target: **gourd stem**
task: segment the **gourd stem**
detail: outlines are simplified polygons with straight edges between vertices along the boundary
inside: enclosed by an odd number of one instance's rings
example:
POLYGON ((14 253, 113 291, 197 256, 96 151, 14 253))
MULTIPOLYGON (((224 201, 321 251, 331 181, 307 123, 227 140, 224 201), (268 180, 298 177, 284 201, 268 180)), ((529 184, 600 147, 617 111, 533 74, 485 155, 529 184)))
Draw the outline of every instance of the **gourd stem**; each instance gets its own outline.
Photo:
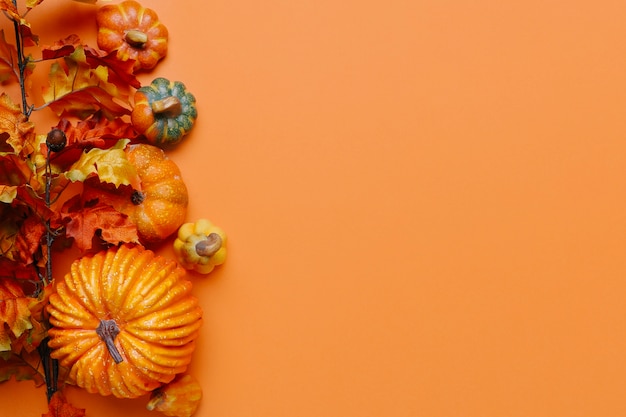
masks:
POLYGON ((201 256, 205 256, 209 257, 213 255, 219 251, 222 245, 222 240, 219 234, 215 233, 210 233, 205 239, 197 243, 195 246, 196 253, 201 256))
POLYGON ((120 330, 115 321, 113 320, 101 320, 99 325, 96 329, 96 332, 98 335, 105 343, 109 353, 115 362, 119 364, 124 360, 117 348, 114 342, 115 337, 119 334, 120 330))
POLYGON ((155 115, 161 115, 165 117, 171 118, 179 116, 182 112, 182 104, 179 98, 174 96, 167 96, 167 97, 152 102, 151 107, 152 110, 155 115))
POLYGON ((148 41, 148 37, 146 33, 136 29, 133 29, 126 31, 124 40, 130 45, 135 48, 139 48, 139 49, 143 48, 148 41))

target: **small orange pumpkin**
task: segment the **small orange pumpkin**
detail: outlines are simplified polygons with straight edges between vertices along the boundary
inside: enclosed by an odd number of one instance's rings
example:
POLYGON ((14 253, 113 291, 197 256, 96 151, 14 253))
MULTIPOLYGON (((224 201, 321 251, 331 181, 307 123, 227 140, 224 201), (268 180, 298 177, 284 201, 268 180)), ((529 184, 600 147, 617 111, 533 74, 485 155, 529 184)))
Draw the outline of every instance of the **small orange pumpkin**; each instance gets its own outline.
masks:
POLYGON ((134 69, 150 69, 156 66, 157 62, 166 56, 168 44, 168 30, 160 21, 155 11, 144 7, 134 0, 127 0, 117 4, 105 5, 98 10, 96 17, 98 27, 97 42, 100 49, 108 52, 117 51, 117 57, 122 60, 135 60, 134 69))
POLYGON ((189 200, 187 189, 177 165, 167 156, 163 150, 155 146, 146 144, 135 144, 129 146, 126 151, 126 155, 129 161, 136 169, 141 182, 141 190, 135 190, 129 199, 124 199, 122 206, 118 209, 129 216, 138 229, 139 236, 144 242, 151 243, 158 242, 175 233, 185 220, 189 200))
POLYGON ((196 412, 202 398, 202 388, 198 381, 189 374, 177 376, 175 380, 153 391, 146 407, 149 411, 156 410, 170 417, 190 417, 196 412))
POLYGON ((89 178, 84 183, 83 197, 86 201, 103 198, 118 211, 127 215, 132 223, 136 225, 139 238, 142 244, 158 243, 175 233, 185 220, 189 201, 188 192, 180 171, 175 162, 168 158, 163 150, 155 146, 147 144, 133 144, 126 147, 125 154, 127 159, 134 167, 140 182, 140 189, 123 188, 117 189, 112 184, 100 182, 96 179, 89 178))
POLYGON ((201 323, 202 311, 196 298, 191 295, 192 283, 185 278, 185 270, 172 261, 140 246, 122 245, 76 260, 64 278, 55 280, 48 310, 51 324, 49 346, 53 349, 51 356, 59 360, 61 365, 69 369, 68 380, 90 392, 125 398, 139 397, 173 380, 177 374, 184 372, 190 362, 201 323))

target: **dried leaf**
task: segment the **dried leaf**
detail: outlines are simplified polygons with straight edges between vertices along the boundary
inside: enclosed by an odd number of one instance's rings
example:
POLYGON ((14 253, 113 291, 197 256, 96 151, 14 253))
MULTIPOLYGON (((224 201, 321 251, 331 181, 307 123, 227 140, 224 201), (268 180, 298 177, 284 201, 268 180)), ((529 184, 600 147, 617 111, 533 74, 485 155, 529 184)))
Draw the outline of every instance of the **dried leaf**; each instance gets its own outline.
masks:
POLYGON ((15 280, 7 278, 0 278, 0 325, 0 351, 7 351, 11 350, 11 344, 12 336, 16 338, 20 336, 27 330, 33 327, 30 319, 31 313, 29 308, 30 298, 26 297, 21 286, 15 280))
POLYGON ((93 241, 99 230, 101 237, 105 242, 116 245, 124 242, 135 243, 139 242, 136 226, 129 220, 127 216, 116 210, 111 206, 97 201, 84 207, 79 197, 70 202, 71 206, 65 214, 64 212, 64 218, 67 222, 66 229, 66 236, 74 238, 77 248, 83 252, 92 249, 93 241))
POLYGON ((11 0, 0 0, 0 10, 4 12, 8 15, 13 19, 18 21, 22 19, 21 18, 17 9, 16 4, 15 6, 11 0))
POLYGON ((51 45, 46 45, 41 47, 42 57, 43 60, 55 59, 67 56, 74 52, 76 48, 81 45, 80 38, 75 34, 71 34, 65 38, 56 42, 51 45))
POLYGON ((12 341, 12 352, 19 354, 34 352, 40 344, 47 336, 47 330, 49 326, 44 313, 45 308, 48 304, 49 297, 52 292, 52 284, 48 284, 39 294, 37 297, 30 297, 28 307, 31 312, 30 320, 33 327, 25 332, 19 337, 12 341))
POLYGON ((36 351, 32 352, 25 352, 25 351, 18 355, 12 352, 4 352, 0 353, 0 382, 8 381, 12 376, 18 381, 33 380, 36 386, 40 386, 44 384, 44 379, 42 375, 38 370, 38 365, 40 361, 40 358, 36 351))
POLYGON ((26 6, 28 9, 32 9, 44 1, 42 0, 26 0, 26 6))
POLYGON ((27 185, 38 191, 42 185, 33 172, 33 169, 28 160, 24 159, 13 153, 7 154, 0 154, 0 185, 17 186, 15 187, 27 185))
POLYGON ((0 133, 0 149, 7 151, 7 145, 17 154, 24 156, 28 156, 35 150, 30 146, 35 137, 34 127, 34 123, 27 120, 20 107, 12 101, 6 93, 0 94, 0 133))
POLYGON ((90 68, 95 69, 101 66, 105 66, 110 70, 107 81, 115 85, 120 89, 127 90, 129 86, 136 88, 141 87, 141 84, 134 74, 134 60, 121 60, 117 55, 117 51, 107 52, 82 44, 80 39, 77 35, 73 34, 51 45, 42 47, 42 60, 56 59, 72 55, 77 49, 81 48, 84 52, 85 58, 84 62, 88 64, 90 68))
POLYGON ((15 46, 11 44, 7 43, 4 32, 4 30, 0 30, 0 83, 4 83, 8 81, 18 81, 19 77, 17 71, 16 61, 17 53, 15 46))
POLYGON ((74 52, 64 58, 65 67, 56 62, 51 65, 49 76, 49 85, 43 89, 43 98, 45 103, 57 116, 68 115, 84 119, 99 110, 109 119, 129 114, 128 95, 124 93, 114 84, 108 81, 109 75, 109 69, 105 66, 99 66, 95 68, 91 68, 87 61, 84 48, 78 46, 74 52))
POLYGON ((34 261, 34 255, 38 252, 41 247, 42 239, 46 231, 46 228, 41 220, 34 216, 29 216, 22 223, 15 242, 15 250, 17 253, 17 260, 24 265, 32 264, 34 261))
POLYGON ((46 414, 42 414, 42 417, 85 417, 85 409, 81 409, 77 408, 68 402, 64 395, 58 390, 52 397, 48 405, 49 406, 49 410, 46 414))
POLYGON ((80 159, 75 163, 71 167, 65 174, 67 178, 74 182, 78 181, 83 182, 90 176, 97 175, 101 182, 114 184, 116 187, 122 185, 139 185, 139 179, 135 167, 127 160, 124 148, 129 141, 128 139, 121 139, 114 146, 108 149, 103 149, 95 148, 81 155, 80 159))

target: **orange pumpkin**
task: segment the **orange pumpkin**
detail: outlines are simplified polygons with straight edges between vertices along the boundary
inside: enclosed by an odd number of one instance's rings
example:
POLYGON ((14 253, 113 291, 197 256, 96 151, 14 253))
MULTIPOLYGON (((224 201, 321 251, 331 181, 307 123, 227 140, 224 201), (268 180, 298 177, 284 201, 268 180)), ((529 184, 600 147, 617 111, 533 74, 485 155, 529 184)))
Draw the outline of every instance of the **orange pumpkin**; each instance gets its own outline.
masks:
POLYGON ((150 399, 146 407, 150 411, 155 410, 159 411, 167 416, 176 417, 190 417, 196 412, 202 398, 202 388, 198 381, 189 374, 177 376, 175 380, 164 386, 152 392, 150 399))
POLYGON ((168 44, 168 30, 160 21, 155 11, 144 7, 134 0, 128 0, 117 4, 105 5, 98 10, 96 17, 98 27, 97 42, 100 49, 108 52, 117 51, 117 57, 122 60, 135 60, 134 69, 150 69, 156 66, 157 62, 166 56, 168 44))
POLYGON ((185 221, 189 199, 188 192, 180 171, 175 162, 168 158, 163 150, 155 146, 141 143, 129 145, 125 150, 126 158, 135 169, 138 177, 140 185, 137 190, 130 187, 117 188, 112 184, 99 181, 97 177, 88 178, 84 183, 83 197, 85 201, 100 199, 111 205, 118 211, 127 215, 133 224, 136 225, 140 242, 145 245, 162 241, 174 233, 185 221))
POLYGON ((132 222, 137 225, 139 236, 142 241, 149 243, 159 242, 173 234, 185 220, 189 200, 187 189, 177 165, 167 156, 163 150, 155 146, 146 144, 135 144, 128 147, 126 151, 127 159, 136 169, 141 182, 141 190, 135 190, 130 198, 124 199, 118 209, 129 216, 132 222))
POLYGON ((48 310, 52 327, 49 331, 51 356, 59 360, 61 365, 69 369, 68 380, 90 392, 125 398, 139 397, 173 380, 177 374, 184 372, 190 362, 201 323, 202 312, 195 297, 191 295, 192 283, 185 278, 185 271, 174 262, 140 246, 123 245, 75 260, 65 278, 55 280, 48 310))

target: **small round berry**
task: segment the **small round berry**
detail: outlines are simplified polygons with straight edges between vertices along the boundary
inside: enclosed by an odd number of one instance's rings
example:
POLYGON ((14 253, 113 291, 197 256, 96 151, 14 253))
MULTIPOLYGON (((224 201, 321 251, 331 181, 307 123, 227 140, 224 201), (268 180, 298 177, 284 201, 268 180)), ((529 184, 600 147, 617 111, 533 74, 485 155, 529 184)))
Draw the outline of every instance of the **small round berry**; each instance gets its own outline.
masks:
POLYGON ((46 143, 49 150, 53 152, 58 152, 62 150, 66 146, 67 140, 65 133, 61 130, 56 128, 50 131, 47 136, 46 143))

